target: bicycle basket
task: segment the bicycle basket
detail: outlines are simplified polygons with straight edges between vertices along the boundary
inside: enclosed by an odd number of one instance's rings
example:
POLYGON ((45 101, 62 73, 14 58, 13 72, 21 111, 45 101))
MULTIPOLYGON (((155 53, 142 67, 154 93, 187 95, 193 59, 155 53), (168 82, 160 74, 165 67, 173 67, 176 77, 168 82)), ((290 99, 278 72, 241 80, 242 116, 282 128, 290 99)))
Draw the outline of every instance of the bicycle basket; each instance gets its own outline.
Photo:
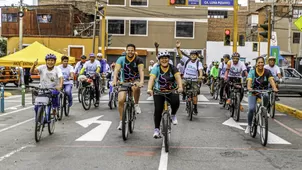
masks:
POLYGON ((35 100, 39 93, 39 91, 35 89, 33 89, 32 92, 32 104, 34 105, 35 104, 35 100))
POLYGON ((83 81, 82 84, 83 87, 87 87, 87 86, 91 85, 92 81, 91 83, 92 80, 91 79, 87 79, 87 81, 83 81))
POLYGON ((49 97, 45 96, 37 96, 35 99, 35 105, 46 105, 50 104, 50 100, 49 97))

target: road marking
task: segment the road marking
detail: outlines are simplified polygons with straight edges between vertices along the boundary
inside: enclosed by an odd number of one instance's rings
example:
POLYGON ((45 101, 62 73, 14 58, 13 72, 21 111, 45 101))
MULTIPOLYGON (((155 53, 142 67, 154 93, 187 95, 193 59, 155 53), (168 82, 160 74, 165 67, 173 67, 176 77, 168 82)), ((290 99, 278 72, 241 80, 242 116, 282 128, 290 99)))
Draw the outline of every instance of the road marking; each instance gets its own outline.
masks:
POLYGON ((8 158, 14 154, 21 151, 22 150, 28 147, 33 147, 33 145, 26 145, 28 146, 24 146, 13 151, 1 157, 0 158, 0 162, 7 158, 8 158))
POLYGON ((109 95, 108 94, 106 95, 102 95, 100 99, 101 100, 105 100, 109 101, 109 95))
POLYGON ((76 141, 102 141, 107 132, 110 127, 112 122, 110 121, 103 121, 97 120, 100 118, 104 116, 103 115, 99 116, 83 120, 75 122, 77 123, 83 127, 86 128, 92 124, 95 123, 99 124, 98 126, 94 128, 90 131, 80 137, 81 138, 76 139, 76 141))
POLYGON ((33 118, 26 120, 22 122, 20 122, 14 125, 8 127, 0 130, 0 133, 8 130, 21 125, 31 121, 35 119, 33 118))
MULTIPOLYGON (((14 96, 7 97, 4 99, 9 99, 20 98, 23 96, 21 95, 12 95, 14 96)), ((31 94, 25 94, 25 98, 27 96, 31 96, 31 94)))
POLYGON ((22 105, 18 105, 16 106, 5 108, 5 110, 13 110, 18 109, 16 108, 21 106, 22 105))
POLYGON ((127 156, 153 156, 157 153, 153 152, 152 152, 148 151, 150 152, 147 151, 143 152, 135 151, 128 151, 124 154, 127 156))
POLYGON ((210 101, 203 95, 198 95, 198 101, 210 101))
POLYGON ((236 122, 235 121, 233 118, 230 118, 223 123, 221 124, 226 125, 232 127, 234 127, 241 130, 245 130, 236 122))
POLYGON ((25 110, 29 109, 34 107, 35 106, 31 106, 24 108, 10 112, 6 113, 0 115, 0 117, 9 115, 15 113, 25 110))
POLYGON ((274 121, 285 128, 299 136, 302 137, 302 134, 295 130, 291 128, 286 125, 275 119, 271 119, 274 121))
POLYGON ((168 154, 165 150, 164 141, 163 139, 162 149, 161 150, 161 154, 159 166, 158 170, 167 170, 168 162, 168 154))
POLYGON ((277 113, 276 112, 275 116, 287 116, 287 114, 277 113))
MULTIPOLYGON (((270 144, 292 144, 290 143, 289 142, 274 134, 269 131, 268 132, 268 138, 267 143, 270 144)), ((222 124, 233 127, 237 128, 241 130, 245 130, 239 125, 246 126, 247 126, 247 123, 242 123, 236 122, 232 119, 234 118, 230 118, 223 123, 222 124)), ((257 133, 260 134, 260 129, 258 125, 257 129, 257 133)))

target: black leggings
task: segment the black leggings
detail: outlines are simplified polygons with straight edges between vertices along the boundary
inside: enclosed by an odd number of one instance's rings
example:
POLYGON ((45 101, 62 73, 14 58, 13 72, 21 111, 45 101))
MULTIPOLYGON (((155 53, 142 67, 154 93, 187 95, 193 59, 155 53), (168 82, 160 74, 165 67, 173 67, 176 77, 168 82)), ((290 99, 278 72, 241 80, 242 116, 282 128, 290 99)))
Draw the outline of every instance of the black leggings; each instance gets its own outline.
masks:
MULTIPOLYGON (((164 105, 165 97, 160 95, 155 95, 153 96, 154 102, 154 108, 155 106, 154 113, 154 118, 155 128, 159 128, 160 126, 161 119, 163 110, 164 109, 164 105)), ((172 110, 171 111, 172 115, 175 115, 178 109, 180 104, 179 95, 177 94, 172 94, 172 93, 166 96, 169 98, 170 105, 172 110)))
POLYGON ((96 96, 94 97, 96 97, 96 101, 99 101, 100 95, 99 81, 99 77, 97 75, 94 80, 93 78, 94 87, 95 87, 96 96))

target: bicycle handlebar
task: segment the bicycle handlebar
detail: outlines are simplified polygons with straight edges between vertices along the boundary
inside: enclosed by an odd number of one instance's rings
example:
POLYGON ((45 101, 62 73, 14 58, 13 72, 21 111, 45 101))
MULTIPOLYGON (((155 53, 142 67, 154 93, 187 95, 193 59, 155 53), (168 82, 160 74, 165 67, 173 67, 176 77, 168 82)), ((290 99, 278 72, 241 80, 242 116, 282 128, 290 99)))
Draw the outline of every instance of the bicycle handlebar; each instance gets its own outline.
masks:
POLYGON ((273 92, 272 90, 252 90, 248 92, 255 93, 259 93, 263 94, 273 92))
POLYGON ((44 90, 42 91, 50 90, 48 91, 52 90, 56 90, 56 88, 39 88, 41 87, 27 85, 26 87, 33 88, 37 90, 44 90))

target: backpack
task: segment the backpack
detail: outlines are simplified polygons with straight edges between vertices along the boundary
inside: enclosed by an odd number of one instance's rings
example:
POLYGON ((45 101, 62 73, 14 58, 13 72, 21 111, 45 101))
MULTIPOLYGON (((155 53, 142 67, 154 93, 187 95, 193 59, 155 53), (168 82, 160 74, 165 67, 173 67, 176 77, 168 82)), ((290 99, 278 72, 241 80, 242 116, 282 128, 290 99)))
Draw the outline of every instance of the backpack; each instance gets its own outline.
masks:
MULTIPOLYGON (((198 71, 199 65, 199 60, 196 59, 196 66, 198 74, 198 76, 200 76, 199 69, 198 71)), ((189 58, 186 62, 184 66, 184 72, 186 68, 188 63, 192 60, 189 58)))

